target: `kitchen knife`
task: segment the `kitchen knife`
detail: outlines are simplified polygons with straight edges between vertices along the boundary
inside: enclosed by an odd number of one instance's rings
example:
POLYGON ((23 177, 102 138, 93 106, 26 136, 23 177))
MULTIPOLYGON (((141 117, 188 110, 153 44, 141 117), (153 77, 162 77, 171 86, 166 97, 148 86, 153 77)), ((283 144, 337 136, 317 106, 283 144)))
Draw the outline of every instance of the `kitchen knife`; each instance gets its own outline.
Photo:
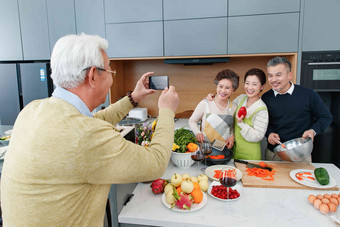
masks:
POLYGON ((234 162, 242 163, 243 164, 247 164, 245 165, 249 168, 257 168, 266 169, 270 171, 272 171, 272 168, 270 167, 263 167, 257 164, 252 163, 248 163, 250 162, 244 160, 234 159, 234 162))

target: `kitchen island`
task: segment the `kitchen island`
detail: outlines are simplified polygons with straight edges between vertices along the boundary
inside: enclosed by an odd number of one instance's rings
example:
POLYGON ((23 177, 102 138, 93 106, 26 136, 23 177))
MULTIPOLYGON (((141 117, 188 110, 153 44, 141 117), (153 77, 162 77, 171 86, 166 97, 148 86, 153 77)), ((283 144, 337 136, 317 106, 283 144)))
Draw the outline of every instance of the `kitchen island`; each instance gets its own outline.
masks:
MULTIPOLYGON (((150 188, 150 183, 139 183, 133 192, 134 195, 128 203, 123 208, 118 217, 118 221, 122 227, 129 226, 174 226, 178 227, 191 226, 199 227, 216 226, 287 226, 339 226, 330 217, 322 214, 309 203, 307 198, 309 194, 325 194, 340 193, 340 191, 306 189, 287 189, 243 187, 241 196, 238 200, 227 202, 219 201, 211 197, 207 194, 208 199, 206 205, 202 208, 198 210, 190 212, 176 212, 164 206, 161 200, 162 194, 153 194, 150 188)), ((193 176, 197 175, 196 163, 188 169, 179 169, 170 161, 166 172, 162 178, 168 179, 175 173, 183 174, 187 173, 193 176)), ((337 182, 338 186, 340 182, 340 169, 332 164, 326 164, 312 163, 316 167, 323 167, 327 169, 329 173, 337 182)), ((234 166, 232 159, 227 165, 234 166)), ((336 214, 340 217, 340 206, 336 214)), ((200 167, 204 166, 200 163, 200 167)), ((239 181, 238 184, 243 184, 239 181)))

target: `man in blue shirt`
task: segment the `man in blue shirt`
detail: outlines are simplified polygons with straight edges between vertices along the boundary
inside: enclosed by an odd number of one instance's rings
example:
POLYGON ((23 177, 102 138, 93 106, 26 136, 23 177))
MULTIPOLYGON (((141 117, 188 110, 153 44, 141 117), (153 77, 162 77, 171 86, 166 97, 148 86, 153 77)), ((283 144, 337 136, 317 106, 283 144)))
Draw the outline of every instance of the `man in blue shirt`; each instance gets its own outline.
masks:
MULTIPOLYGON (((283 143, 289 140, 301 137, 306 138, 310 136, 313 140, 315 135, 321 133, 326 130, 332 121, 332 116, 317 93, 313 90, 299 85, 293 84, 291 81, 293 75, 291 71, 291 64, 287 58, 283 57, 274 57, 267 63, 268 81, 272 88, 262 96, 262 100, 266 103, 269 113, 269 122, 266 134, 268 145, 266 151, 266 160, 282 160, 272 151, 279 141, 283 143)), ((307 157, 306 161, 311 161, 311 157, 307 157)))

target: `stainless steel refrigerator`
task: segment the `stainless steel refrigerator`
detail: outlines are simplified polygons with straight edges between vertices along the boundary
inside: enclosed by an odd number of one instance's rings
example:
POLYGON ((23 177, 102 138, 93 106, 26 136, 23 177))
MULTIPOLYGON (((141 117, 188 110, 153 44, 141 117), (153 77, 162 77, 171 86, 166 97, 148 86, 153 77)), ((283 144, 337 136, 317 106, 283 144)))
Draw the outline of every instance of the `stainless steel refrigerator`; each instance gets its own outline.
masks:
POLYGON ((5 62, 0 64, 0 113, 1 123, 4 125, 13 125, 18 114, 27 104, 36 99, 42 99, 51 96, 53 85, 50 76, 50 71, 49 62, 37 62, 17 63, 5 62))

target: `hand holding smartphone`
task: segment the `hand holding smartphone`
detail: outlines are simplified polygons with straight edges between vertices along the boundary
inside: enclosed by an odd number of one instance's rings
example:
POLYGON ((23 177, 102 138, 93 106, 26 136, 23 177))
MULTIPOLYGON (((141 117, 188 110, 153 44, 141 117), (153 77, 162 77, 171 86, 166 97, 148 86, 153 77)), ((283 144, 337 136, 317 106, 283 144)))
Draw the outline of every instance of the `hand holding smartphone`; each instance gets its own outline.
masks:
POLYGON ((149 76, 149 87, 150 89, 159 90, 163 90, 167 87, 169 87, 169 77, 166 75, 162 75, 158 76, 149 76))

